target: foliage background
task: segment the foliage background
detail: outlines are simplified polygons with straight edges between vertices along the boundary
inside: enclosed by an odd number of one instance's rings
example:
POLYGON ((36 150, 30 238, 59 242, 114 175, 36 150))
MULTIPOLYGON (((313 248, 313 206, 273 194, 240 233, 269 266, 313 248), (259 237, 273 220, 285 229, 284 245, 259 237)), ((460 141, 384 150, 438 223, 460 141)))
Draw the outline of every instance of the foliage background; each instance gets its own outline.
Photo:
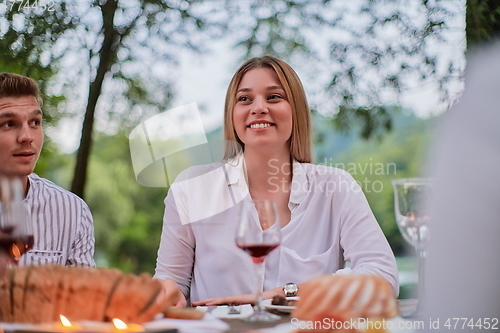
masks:
POLYGON ((440 63, 426 46, 429 42, 440 45, 448 28, 446 19, 455 14, 446 4, 466 6, 467 40, 469 47, 495 39, 500 31, 500 5, 496 0, 442 1, 411 1, 422 19, 415 25, 410 14, 401 10, 408 1, 358 1, 362 6, 350 7, 341 1, 230 1, 110 0, 90 1, 83 7, 75 6, 77 2, 58 0, 56 12, 0 10, 0 71, 9 71, 31 76, 40 82, 45 101, 44 114, 47 128, 55 127, 61 119, 69 119, 76 114, 86 114, 92 119, 82 140, 88 159, 83 173, 77 167, 76 154, 64 154, 49 136, 35 172, 69 189, 80 176, 87 189, 85 198, 93 212, 96 232, 96 258, 99 265, 114 267, 133 272, 153 272, 161 229, 165 189, 143 188, 134 180, 127 139, 129 129, 146 117, 168 108, 175 93, 175 82, 158 78, 159 67, 149 66, 152 58, 171 69, 179 65, 177 55, 188 50, 202 53, 208 40, 227 37, 247 57, 264 53, 276 54, 294 63, 307 62, 310 76, 329 74, 327 87, 314 93, 312 100, 331 102, 319 112, 315 111, 316 159, 319 163, 325 159, 333 163, 396 164, 396 174, 355 174, 357 181, 382 182, 381 193, 366 193, 375 214, 397 255, 408 253, 397 230, 393 215, 391 179, 420 175, 426 150, 432 145, 432 130, 438 118, 421 119, 393 104, 385 104, 381 96, 389 90, 397 94, 402 90, 408 76, 427 79, 432 76, 439 84, 444 102, 450 104, 459 96, 447 89, 446 81, 454 78, 460 82, 464 63, 440 63), (315 48, 315 36, 324 32, 325 27, 337 29, 326 50, 315 48), (386 45, 377 44, 382 40, 377 32, 389 26, 403 31, 404 40, 388 36, 386 45), (220 11, 197 11, 200 3, 214 4, 220 11), (105 131, 96 131, 92 123, 95 118, 108 125, 105 131), (361 74, 372 71, 379 74, 376 82, 368 80, 361 74), (318 62, 322 51, 331 66, 318 62), (322 10, 327 4, 339 10, 322 10), (391 11, 378 10, 389 4, 391 11), (352 24, 364 16, 363 24, 352 24))
MULTIPOLYGON (((96 259, 99 266, 117 267, 123 270, 137 273, 142 272, 153 273, 161 231, 163 214, 163 203, 167 190, 162 188, 148 188, 140 186, 135 180, 130 158, 127 133, 111 135, 96 132, 94 153, 90 166, 92 176, 89 180, 87 201, 93 212, 96 238, 96 259)), ((396 226, 393 209, 393 196, 391 180, 397 178, 417 176, 421 174, 421 168, 434 125, 439 118, 435 117, 423 119, 402 111, 394 120, 394 130, 382 138, 362 139, 355 132, 343 133, 332 131, 329 119, 315 114, 315 127, 316 137, 322 137, 321 142, 316 139, 315 150, 317 163, 344 168, 352 173, 355 178, 362 185, 369 184, 363 188, 374 213, 397 256, 413 255, 412 250, 406 246, 396 226), (377 165, 389 165, 389 172, 384 171, 381 175, 377 165), (353 173, 353 162, 356 166, 353 173)), ((37 165, 36 172, 68 188, 70 183, 74 155, 53 151, 47 152, 50 165, 42 164, 37 165)), ((222 129, 218 128, 209 137, 220 137, 222 129)))

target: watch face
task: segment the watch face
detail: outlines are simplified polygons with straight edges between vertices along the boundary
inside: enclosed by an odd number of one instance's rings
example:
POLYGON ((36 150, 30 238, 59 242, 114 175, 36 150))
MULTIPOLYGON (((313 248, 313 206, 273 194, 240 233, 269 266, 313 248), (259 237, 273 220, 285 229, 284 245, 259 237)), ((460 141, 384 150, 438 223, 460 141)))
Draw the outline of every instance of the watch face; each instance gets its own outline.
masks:
POLYGON ((284 291, 287 297, 288 296, 296 296, 296 295, 298 291, 298 287, 297 285, 293 283, 289 283, 284 286, 284 291))

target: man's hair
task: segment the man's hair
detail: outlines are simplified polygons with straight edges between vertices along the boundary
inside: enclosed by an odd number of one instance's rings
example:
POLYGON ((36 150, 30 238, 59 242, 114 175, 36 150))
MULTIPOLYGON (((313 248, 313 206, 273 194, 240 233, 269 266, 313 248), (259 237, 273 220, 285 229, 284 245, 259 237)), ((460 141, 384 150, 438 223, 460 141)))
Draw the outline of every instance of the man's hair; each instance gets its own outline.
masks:
POLYGON ((41 107, 42 103, 42 99, 40 94, 40 90, 38 84, 32 79, 18 74, 10 73, 0 73, 0 98, 30 96, 34 96, 41 107))

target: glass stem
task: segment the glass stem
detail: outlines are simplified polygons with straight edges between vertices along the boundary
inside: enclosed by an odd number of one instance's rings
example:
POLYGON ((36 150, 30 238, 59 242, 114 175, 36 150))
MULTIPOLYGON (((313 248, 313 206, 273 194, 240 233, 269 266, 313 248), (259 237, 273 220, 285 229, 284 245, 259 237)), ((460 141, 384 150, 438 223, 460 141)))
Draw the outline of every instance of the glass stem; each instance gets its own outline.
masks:
POLYGON ((420 245, 417 249, 417 253, 418 277, 418 300, 416 312, 417 316, 421 313, 423 307, 425 296, 425 273, 426 257, 427 253, 424 245, 420 245))
POLYGON ((262 306, 262 294, 260 290, 259 290, 256 295, 255 311, 257 312, 261 312, 263 311, 262 306))
POLYGON ((264 266, 264 260, 254 261, 255 268, 256 274, 256 285, 257 283, 256 292, 256 299, 254 307, 254 311, 260 313, 258 312, 263 312, 262 303, 262 290, 263 286, 264 266))

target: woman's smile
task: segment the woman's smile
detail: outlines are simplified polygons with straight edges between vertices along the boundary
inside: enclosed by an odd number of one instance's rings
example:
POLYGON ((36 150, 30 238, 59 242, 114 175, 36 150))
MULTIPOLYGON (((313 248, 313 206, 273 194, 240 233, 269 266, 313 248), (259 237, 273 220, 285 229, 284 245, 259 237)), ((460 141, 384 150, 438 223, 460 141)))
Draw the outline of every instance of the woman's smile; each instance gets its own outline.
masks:
POLYGON ((253 122, 246 127, 248 128, 258 130, 266 129, 272 126, 275 126, 275 124, 270 122, 267 122, 255 121, 253 122))

